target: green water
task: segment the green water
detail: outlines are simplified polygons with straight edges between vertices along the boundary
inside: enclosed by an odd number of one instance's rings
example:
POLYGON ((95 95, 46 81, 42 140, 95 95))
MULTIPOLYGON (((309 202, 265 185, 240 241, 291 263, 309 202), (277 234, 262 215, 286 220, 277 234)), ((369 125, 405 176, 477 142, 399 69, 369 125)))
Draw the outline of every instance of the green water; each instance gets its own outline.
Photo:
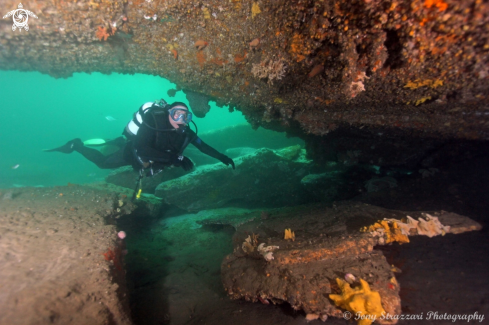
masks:
MULTIPOLYGON (((160 77, 137 74, 131 75, 91 73, 93 74, 77 73, 69 79, 57 79, 35 72, 0 71, 1 124, 0 151, 0 188, 16 186, 42 186, 65 185, 69 183, 88 183, 101 180, 111 171, 101 170, 78 154, 45 153, 41 150, 57 147, 74 138, 85 140, 93 138, 115 138, 119 136, 134 113, 143 103, 163 98, 168 102, 180 101, 188 104, 185 94, 180 90, 174 98, 167 96, 167 90, 176 88, 173 83, 160 77), (113 117, 115 121, 108 121, 107 116, 113 117), (19 165, 15 170, 11 167, 19 165)), ((241 112, 230 113, 227 107, 219 108, 211 101, 211 109, 205 118, 194 118, 200 133, 236 124, 247 123, 241 112)))

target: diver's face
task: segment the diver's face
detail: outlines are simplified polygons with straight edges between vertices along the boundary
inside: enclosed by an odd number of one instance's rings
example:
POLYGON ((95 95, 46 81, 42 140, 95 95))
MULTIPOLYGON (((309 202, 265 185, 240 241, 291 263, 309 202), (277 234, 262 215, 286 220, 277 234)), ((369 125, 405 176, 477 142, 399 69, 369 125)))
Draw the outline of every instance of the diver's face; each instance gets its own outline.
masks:
POLYGON ((191 118, 188 109, 182 106, 176 106, 169 111, 169 120, 171 124, 174 128, 178 129, 181 125, 186 126, 191 118))

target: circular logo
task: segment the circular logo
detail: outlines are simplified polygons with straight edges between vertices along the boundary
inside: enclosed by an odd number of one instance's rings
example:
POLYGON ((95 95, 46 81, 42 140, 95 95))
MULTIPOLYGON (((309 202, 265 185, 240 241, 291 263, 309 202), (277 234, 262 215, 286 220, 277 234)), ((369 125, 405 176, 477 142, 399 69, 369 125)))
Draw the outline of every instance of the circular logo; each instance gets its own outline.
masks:
POLYGON ((17 27, 22 28, 27 25, 28 17, 28 15, 26 11, 22 9, 17 9, 15 12, 14 16, 13 14, 13 19, 14 23, 17 27))
POLYGON ((343 314, 344 319, 346 320, 350 320, 352 316, 352 315, 349 311, 345 311, 343 314))

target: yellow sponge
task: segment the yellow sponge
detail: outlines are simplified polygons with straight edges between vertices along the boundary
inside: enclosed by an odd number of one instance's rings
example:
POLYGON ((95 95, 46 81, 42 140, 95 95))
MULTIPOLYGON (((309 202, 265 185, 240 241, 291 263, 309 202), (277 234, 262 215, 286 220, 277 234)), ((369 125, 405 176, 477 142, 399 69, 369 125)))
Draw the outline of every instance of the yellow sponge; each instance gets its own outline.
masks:
POLYGON ((358 318, 358 325, 369 325, 376 319, 382 316, 385 312, 381 303, 381 298, 379 293, 371 290, 368 283, 360 278, 360 287, 355 288, 351 288, 349 284, 345 281, 338 278, 336 280, 342 292, 339 295, 333 294, 328 295, 338 307, 348 310, 352 313, 354 318, 358 318))

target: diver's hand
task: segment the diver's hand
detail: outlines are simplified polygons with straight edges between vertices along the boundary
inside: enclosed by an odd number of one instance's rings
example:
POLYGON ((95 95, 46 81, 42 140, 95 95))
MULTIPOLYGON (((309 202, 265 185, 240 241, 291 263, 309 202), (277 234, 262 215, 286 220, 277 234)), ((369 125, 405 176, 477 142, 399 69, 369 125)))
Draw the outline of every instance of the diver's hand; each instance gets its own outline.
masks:
POLYGON ((220 159, 222 163, 223 163, 228 166, 231 165, 234 171, 235 168, 235 165, 233 160, 227 156, 226 155, 222 155, 221 159, 220 159))
POLYGON ((192 168, 193 170, 194 165, 193 163, 188 157, 175 155, 172 160, 172 164, 177 167, 181 167, 186 171, 190 171, 192 168))
POLYGON ((187 157, 184 156, 182 161, 181 162, 181 167, 186 171, 190 171, 194 166, 193 162, 187 157))

